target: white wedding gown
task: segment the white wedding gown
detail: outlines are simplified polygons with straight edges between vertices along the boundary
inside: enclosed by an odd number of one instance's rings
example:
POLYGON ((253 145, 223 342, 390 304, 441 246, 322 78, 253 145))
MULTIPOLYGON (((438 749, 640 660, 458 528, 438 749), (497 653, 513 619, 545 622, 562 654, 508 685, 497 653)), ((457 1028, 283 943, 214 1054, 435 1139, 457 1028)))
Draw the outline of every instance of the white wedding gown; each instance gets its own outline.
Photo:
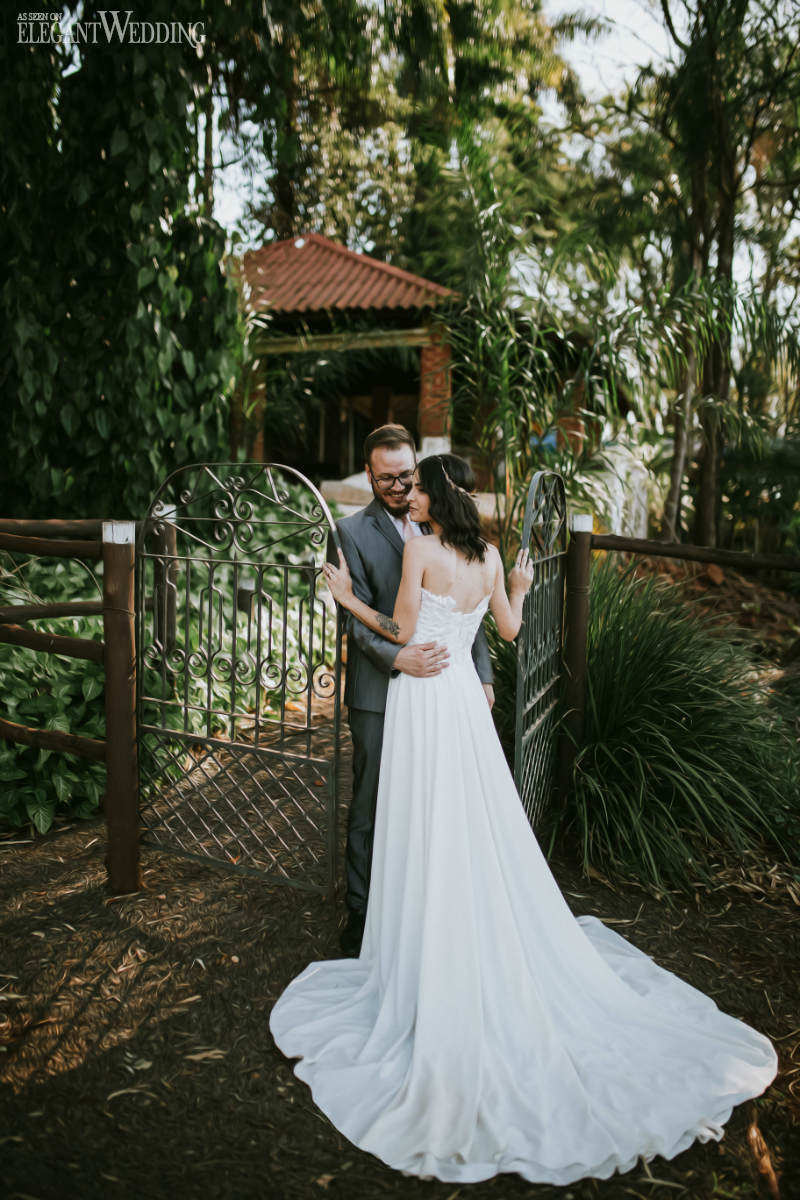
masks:
POLYGON ((448 643, 452 665, 435 678, 396 676, 389 687, 368 912, 361 957, 313 963, 288 985, 271 1012, 270 1026, 275 1041, 310 1088, 317 1105, 349 1140, 400 1171, 456 1182, 480 1181, 502 1172, 517 1172, 529 1181, 562 1184, 630 1169, 640 1156, 674 1156, 696 1140, 718 1139, 734 1105, 763 1091, 776 1075, 777 1057, 768 1039, 718 1009, 712 1000, 660 967, 595 918, 571 916, 528 824, 504 758, 469 651, 489 598, 470 613, 456 612, 452 600, 424 591, 414 640, 448 643))

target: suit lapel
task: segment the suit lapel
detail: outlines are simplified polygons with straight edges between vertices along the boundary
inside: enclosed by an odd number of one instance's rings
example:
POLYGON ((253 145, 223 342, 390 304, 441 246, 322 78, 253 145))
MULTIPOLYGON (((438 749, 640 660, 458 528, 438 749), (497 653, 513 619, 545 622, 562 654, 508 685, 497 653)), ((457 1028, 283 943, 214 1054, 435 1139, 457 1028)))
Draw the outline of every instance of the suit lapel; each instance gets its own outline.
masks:
POLYGON ((395 550, 402 556, 404 548, 404 542, 394 523, 385 508, 376 498, 367 507, 366 512, 378 530, 395 550))

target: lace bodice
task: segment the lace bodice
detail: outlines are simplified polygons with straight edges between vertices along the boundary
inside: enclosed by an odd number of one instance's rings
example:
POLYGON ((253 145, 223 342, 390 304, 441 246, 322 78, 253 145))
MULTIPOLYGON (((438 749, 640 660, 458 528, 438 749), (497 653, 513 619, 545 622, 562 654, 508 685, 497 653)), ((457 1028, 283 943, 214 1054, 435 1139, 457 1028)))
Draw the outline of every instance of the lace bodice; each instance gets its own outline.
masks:
POLYGON ((421 602, 416 628, 408 644, 432 642, 447 646, 450 653, 451 663, 470 656, 475 636, 488 607, 489 596, 484 597, 473 610, 466 612, 455 611, 454 597, 435 594, 422 587, 421 592, 421 602))

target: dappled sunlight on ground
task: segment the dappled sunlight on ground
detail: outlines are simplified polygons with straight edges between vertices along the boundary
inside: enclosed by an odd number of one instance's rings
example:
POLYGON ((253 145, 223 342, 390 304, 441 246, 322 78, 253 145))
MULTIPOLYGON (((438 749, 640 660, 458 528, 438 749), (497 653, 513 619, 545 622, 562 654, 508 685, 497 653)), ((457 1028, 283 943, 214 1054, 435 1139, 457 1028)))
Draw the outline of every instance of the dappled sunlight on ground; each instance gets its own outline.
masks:
POLYGON ((689 1200, 771 1197, 770 1170, 782 1175, 780 1195, 789 1200, 800 1188, 800 1018, 796 982, 800 948, 796 907, 777 877, 729 879, 691 896, 658 900, 634 884, 581 876, 574 866, 559 860, 554 869, 573 911, 595 913, 670 968, 775 1040, 781 1057, 781 1076, 766 1096, 735 1111, 721 1145, 694 1146, 669 1164, 658 1160, 610 1181, 584 1181, 567 1189, 531 1186, 513 1175, 465 1188, 404 1178, 348 1144, 322 1116, 271 1041, 267 1025, 269 1010, 286 983, 310 961, 337 954, 337 911, 317 895, 144 848, 144 890, 135 896, 111 897, 105 887, 103 827, 98 821, 26 844, 22 837, 0 841, 0 1047, 0 1135, 4 1200, 104 1200, 110 1194, 132 1200, 239 1200, 328 1196, 362 1200, 391 1196, 437 1200, 529 1200, 533 1198, 689 1200))

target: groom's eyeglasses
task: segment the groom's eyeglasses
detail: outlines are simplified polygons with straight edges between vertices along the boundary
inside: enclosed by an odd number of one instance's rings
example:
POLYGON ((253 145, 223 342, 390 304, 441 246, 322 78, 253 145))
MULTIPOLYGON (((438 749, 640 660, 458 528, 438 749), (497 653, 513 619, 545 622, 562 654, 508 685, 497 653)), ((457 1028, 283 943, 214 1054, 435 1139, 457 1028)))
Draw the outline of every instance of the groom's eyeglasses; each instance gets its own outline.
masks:
POLYGON ((377 476, 373 476, 374 481, 381 491, 390 491, 397 482, 404 491, 409 491, 412 486, 414 471, 408 470, 397 475, 387 474, 377 476))

